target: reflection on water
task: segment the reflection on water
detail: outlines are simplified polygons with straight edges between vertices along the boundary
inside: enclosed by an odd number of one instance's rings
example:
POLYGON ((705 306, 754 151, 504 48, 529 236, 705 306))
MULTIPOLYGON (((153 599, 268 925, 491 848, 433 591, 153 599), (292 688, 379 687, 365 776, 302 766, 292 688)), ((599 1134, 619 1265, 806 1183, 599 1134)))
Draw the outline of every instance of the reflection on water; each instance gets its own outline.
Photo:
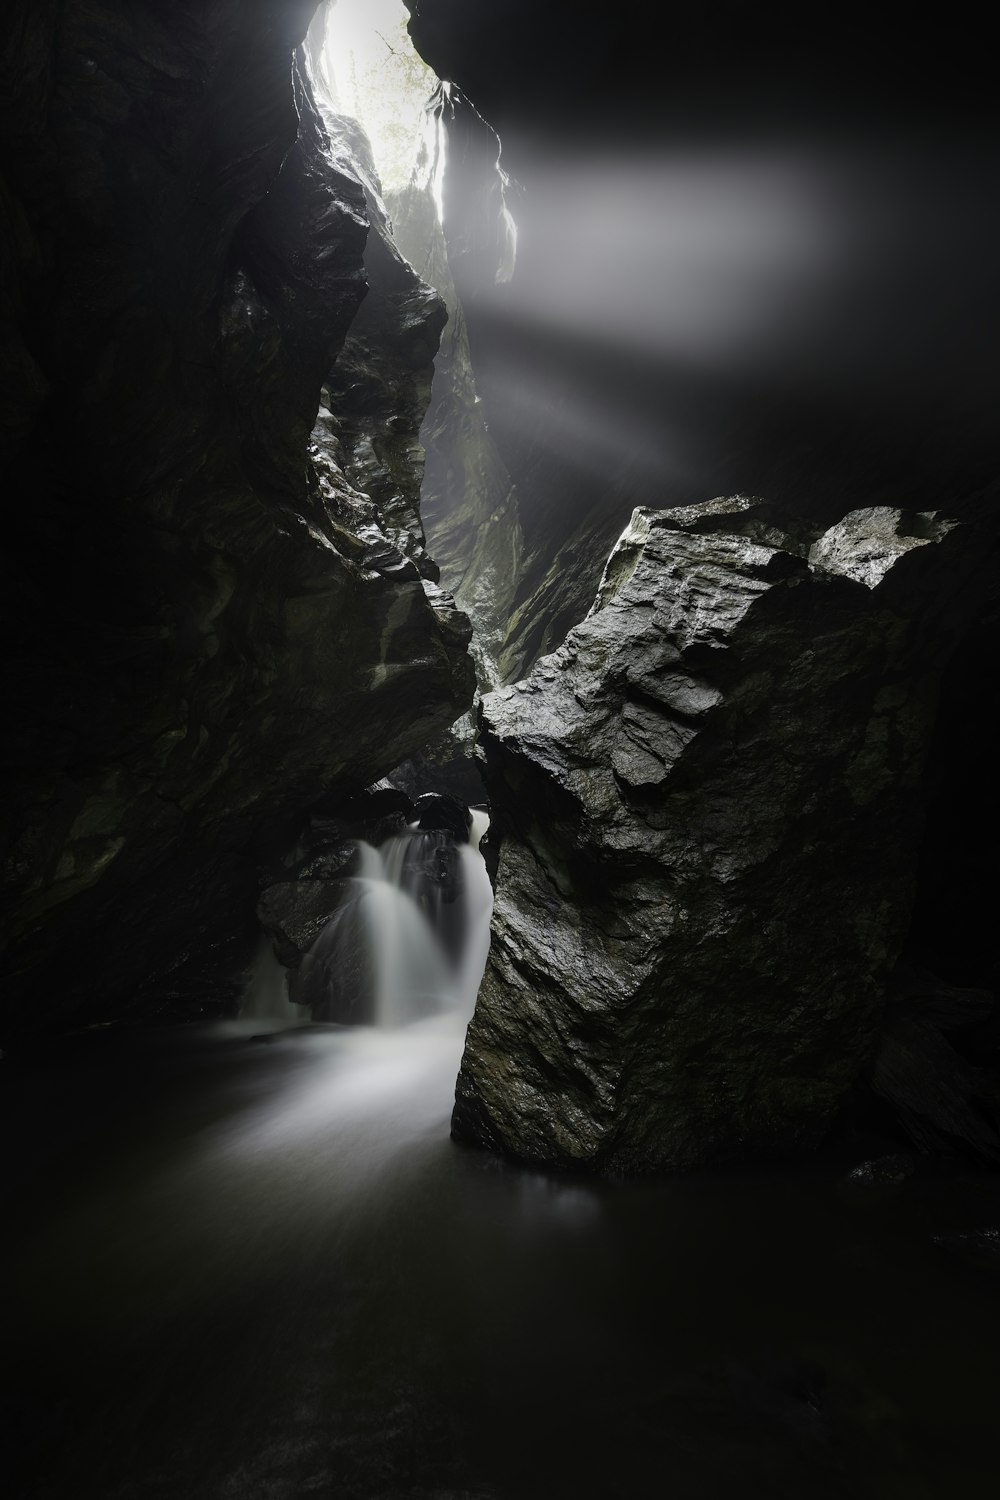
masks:
POLYGON ((882 1497, 905 1500, 990 1493, 1000 1297, 991 1277, 941 1257, 929 1235, 996 1214, 996 1184, 985 1178, 911 1180, 900 1193, 861 1200, 842 1189, 842 1168, 635 1184, 597 1184, 530 1173, 453 1145, 446 1134, 464 1028, 448 1016, 389 1031, 308 1026, 253 1042, 233 1026, 189 1028, 131 1040, 101 1039, 80 1050, 12 1067, 6 1139, 36 1164, 11 1205, 13 1260, 5 1278, 6 1403, 19 1469, 16 1496, 296 1500, 303 1495, 489 1500, 553 1497, 882 1497))

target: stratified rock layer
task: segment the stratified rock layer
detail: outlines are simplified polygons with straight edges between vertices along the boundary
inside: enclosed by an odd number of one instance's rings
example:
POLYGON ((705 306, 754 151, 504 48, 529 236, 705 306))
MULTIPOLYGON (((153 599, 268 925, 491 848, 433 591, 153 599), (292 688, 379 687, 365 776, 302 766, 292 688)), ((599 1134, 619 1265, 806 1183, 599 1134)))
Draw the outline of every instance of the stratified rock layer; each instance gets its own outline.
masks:
POLYGON ((474 691, 468 624, 436 584, 414 510, 420 475, 419 430, 444 308, 393 249, 371 205, 365 154, 317 110, 298 50, 315 5, 299 0, 163 4, 76 0, 17 7, 9 33, 12 86, 3 92, 4 325, 0 427, 7 477, 1 694, 10 711, 0 758, 8 789, 0 813, 5 858, 2 924, 5 1036, 179 1005, 186 1015, 223 1004, 254 940, 258 869, 312 802, 360 790, 465 711, 474 691), (370 305, 339 375, 337 361, 368 293, 370 305))
POLYGON ((941 661, 957 636, 975 550, 952 522, 883 508, 853 513, 819 539, 783 522, 762 504, 741 498, 673 511, 637 511, 611 556, 592 613, 526 680, 482 700, 482 737, 501 848, 491 952, 458 1081, 454 1135, 531 1161, 625 1172, 680 1168, 808 1147, 821 1136, 871 1050, 882 1006, 883 981, 904 936, 919 818, 921 769, 941 661), (921 623, 933 615, 933 647, 921 623))

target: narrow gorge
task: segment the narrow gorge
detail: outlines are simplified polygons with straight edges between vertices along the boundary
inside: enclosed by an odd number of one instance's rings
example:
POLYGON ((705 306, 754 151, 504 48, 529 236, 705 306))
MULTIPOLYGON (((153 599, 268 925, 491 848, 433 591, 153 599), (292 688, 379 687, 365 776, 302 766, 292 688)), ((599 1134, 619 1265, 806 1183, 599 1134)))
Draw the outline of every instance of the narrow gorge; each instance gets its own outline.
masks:
POLYGON ((956 15, 930 34, 909 18, 851 7, 806 21, 783 8, 663 13, 558 0, 15 0, 2 22, 2 446, 5 481, 0 1058, 10 1225, 3 1244, 9 1492, 20 1500, 300 1500, 519 1500, 669 1494, 677 1500, 945 1500, 993 1492, 1000 1318, 1000 1012, 994 943, 998 558, 996 114, 980 22, 956 15))

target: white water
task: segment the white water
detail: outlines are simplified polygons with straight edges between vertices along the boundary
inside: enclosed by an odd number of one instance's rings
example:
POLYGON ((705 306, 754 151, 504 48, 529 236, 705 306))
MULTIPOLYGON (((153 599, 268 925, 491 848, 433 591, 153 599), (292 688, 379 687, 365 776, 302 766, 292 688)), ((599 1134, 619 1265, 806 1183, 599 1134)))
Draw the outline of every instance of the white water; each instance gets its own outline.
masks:
MULTIPOLYGON (((443 900, 441 884, 427 878, 420 858, 434 855, 434 835, 422 833, 414 824, 407 833, 390 839, 379 849, 361 842, 359 874, 349 883, 355 888, 315 942, 311 957, 322 962, 334 984, 338 976, 362 974, 358 985, 372 985, 368 1008, 378 1029, 406 1026, 433 1016, 451 1016, 464 1025, 471 1018, 488 951, 493 891, 478 847, 490 823, 486 812, 473 811, 469 843, 456 848, 458 897, 451 911, 443 900), (445 928, 451 926, 451 952, 445 941, 445 928)), ((268 1029, 301 1023, 309 1018, 307 1010, 289 1000, 287 976, 266 938, 262 938, 240 1013, 241 1020, 268 1022, 268 1029)))
POLYGON ((458 846, 460 899, 456 920, 462 937, 457 955, 450 960, 440 935, 448 914, 442 901, 440 887, 421 885, 408 862, 421 835, 414 824, 408 834, 391 839, 379 851, 365 847, 362 874, 370 879, 370 902, 367 909, 368 940, 372 943, 378 978, 376 1025, 401 1026, 435 1012, 455 1015, 467 1022, 471 1017, 488 952, 493 896, 479 845, 490 823, 487 813, 473 810, 469 844, 458 846))
MULTIPOLYGON (((244 1162, 258 1184, 265 1173, 274 1210, 291 1214, 296 1197, 336 1193, 349 1216, 356 1192, 382 1173, 400 1166, 421 1143, 445 1142, 466 1027, 471 1017, 489 948, 493 893, 479 845, 489 826, 487 813, 473 810, 469 844, 459 846, 458 948, 449 955, 438 934, 445 909, 408 860, 425 836, 415 827, 377 848, 361 843, 355 898, 346 902, 318 938, 313 951, 323 950, 332 974, 350 967, 353 944, 364 950, 363 970, 375 978, 374 1025, 324 1026, 288 1033, 288 1065, 295 1072, 295 1086, 266 1099, 229 1131, 220 1131, 202 1167, 210 1182, 244 1162), (307 1180, 297 1165, 304 1154, 326 1160, 325 1173, 307 1180)), ((287 975, 264 938, 236 1028, 272 1032, 309 1022, 309 1010, 288 1001, 287 975)))
MULTIPOLYGON (((448 1119, 490 900, 485 870, 467 850, 466 940, 449 994, 461 1008, 399 1026, 293 1026, 255 1046, 220 1024, 127 1035, 15 1071, 9 1101, 14 1189, 3 1326, 16 1463, 27 1455, 31 1480, 17 1497, 78 1495, 137 1500, 464 1495, 501 1500, 595 1500, 613 1495, 831 1500, 848 1494, 928 1496, 925 1474, 941 1475, 941 1495, 987 1494, 995 1477, 995 1354, 1000 1330, 981 1288, 928 1244, 928 1216, 965 1224, 995 1190, 965 1174, 959 1199, 934 1180, 877 1209, 844 1193, 839 1167, 602 1184, 528 1172, 448 1142, 448 1119), (822 1410, 810 1398, 817 1370, 829 1381, 822 1410)), ((376 882, 392 851, 366 854, 362 879, 376 882)))
POLYGON ((302 1024, 309 1019, 308 1013, 291 1001, 288 995, 288 972, 279 962, 274 953, 270 939, 262 933, 239 1012, 239 1021, 259 1023, 253 1029, 260 1031, 277 1030, 302 1024))

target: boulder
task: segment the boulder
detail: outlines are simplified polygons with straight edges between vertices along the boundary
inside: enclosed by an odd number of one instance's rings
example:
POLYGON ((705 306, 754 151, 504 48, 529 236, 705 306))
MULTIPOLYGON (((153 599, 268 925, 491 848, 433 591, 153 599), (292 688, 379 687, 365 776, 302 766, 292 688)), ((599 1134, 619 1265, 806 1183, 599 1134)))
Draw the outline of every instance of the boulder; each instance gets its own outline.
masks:
POLYGON ((420 829, 446 831, 458 843, 468 842, 471 825, 471 814, 468 807, 450 794, 431 792, 418 797, 414 805, 414 813, 420 829))
POLYGON ((408 794, 387 781, 382 781, 350 799, 324 799, 311 809, 307 820, 299 834, 298 847, 313 855, 339 847, 343 841, 362 841, 377 847, 387 839, 402 832, 413 818, 413 804, 408 794))
MULTIPOLYGON (((307 951, 301 954, 289 977, 289 999, 309 1010, 314 1022, 345 1024, 371 1024, 376 1020, 375 1010, 378 984, 376 948, 367 937, 368 929, 365 904, 371 897, 363 882, 356 880, 342 881, 336 894, 330 892, 331 904, 326 918, 311 929, 303 925, 302 934, 307 951)), ((319 918, 321 902, 317 901, 316 913, 319 918)))
POLYGON ((460 841, 449 828, 422 828, 406 834, 397 847, 395 872, 398 884, 423 914, 445 952, 456 962, 460 957, 465 939, 464 881, 459 846, 461 842, 468 842, 468 831, 460 841))
POLYGON ((945 1033, 961 1033, 984 1026, 995 1016, 997 1009, 996 998, 992 992, 983 988, 953 985, 921 967, 909 964, 900 964, 892 975, 889 990, 891 1000, 899 1011, 920 1016, 945 1033))
POLYGON ((272 938, 276 956, 286 968, 297 969, 335 913, 352 896, 357 884, 352 880, 302 879, 273 885, 263 892, 257 906, 258 921, 272 938))
POLYGON ((932 1022, 921 1016, 896 1013, 888 1015, 868 1077, 871 1088, 909 1138, 923 1153, 967 1154, 987 1163, 1000 1164, 1000 1096, 996 1078, 963 1058, 932 1022))
POLYGON ((946 1254, 978 1269, 1000 1273, 1000 1227, 990 1226, 973 1230, 944 1232, 931 1237, 934 1245, 946 1254))
POLYGON ((904 1153, 894 1153, 861 1162, 850 1170, 843 1179, 843 1186, 849 1195, 876 1196, 899 1190, 914 1175, 915 1167, 913 1159, 904 1153))
POLYGON ((818 1142, 876 1045, 885 984, 905 935, 920 822, 921 771, 942 660, 959 637, 982 559, 976 537, 933 513, 861 512, 818 538, 758 501, 738 497, 670 511, 637 510, 612 553, 591 613, 525 680, 483 698, 480 738, 500 848, 491 951, 458 1080, 454 1136, 533 1162, 614 1172, 649 1172, 808 1150, 818 1142))

